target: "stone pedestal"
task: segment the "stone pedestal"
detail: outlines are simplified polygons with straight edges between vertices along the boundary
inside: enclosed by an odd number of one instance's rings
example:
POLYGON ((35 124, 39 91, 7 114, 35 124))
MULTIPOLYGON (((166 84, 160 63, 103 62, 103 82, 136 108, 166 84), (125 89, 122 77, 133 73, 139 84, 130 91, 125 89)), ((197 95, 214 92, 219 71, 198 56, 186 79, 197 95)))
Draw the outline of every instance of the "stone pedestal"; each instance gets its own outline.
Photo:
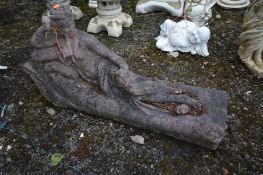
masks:
POLYGON ((96 0, 89 0, 89 7, 93 8, 97 8, 98 6, 98 4, 96 0))
POLYGON ((154 0, 139 0, 136 6, 136 13, 147 13, 153 11, 165 11, 169 13, 170 15, 175 16, 181 16, 183 15, 184 7, 184 0, 164 0, 160 1, 154 0))
POLYGON ((228 9, 243 8, 247 7, 250 3, 250 0, 217 0, 217 4, 221 7, 228 9))
POLYGON ((114 37, 119 37, 122 33, 122 27, 129 27, 131 26, 133 22, 131 16, 127 14, 122 12, 122 8, 120 4, 120 0, 99 0, 98 2, 98 6, 96 9, 98 16, 94 17, 90 22, 88 26, 87 31, 93 33, 98 33, 102 31, 108 31, 108 35, 114 37))

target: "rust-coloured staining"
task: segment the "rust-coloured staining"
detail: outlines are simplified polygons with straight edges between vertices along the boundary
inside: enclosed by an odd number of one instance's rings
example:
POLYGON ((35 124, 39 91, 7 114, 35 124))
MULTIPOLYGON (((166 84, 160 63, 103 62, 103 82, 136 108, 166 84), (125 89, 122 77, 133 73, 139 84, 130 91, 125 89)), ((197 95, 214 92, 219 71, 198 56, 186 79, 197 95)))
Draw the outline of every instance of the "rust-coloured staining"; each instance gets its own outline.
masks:
POLYGON ((85 160, 83 159, 87 158, 89 152, 88 148, 87 148, 84 146, 80 146, 80 147, 76 149, 76 151, 72 154, 77 157, 81 160, 85 160))
MULTIPOLYGON (((181 104, 177 103, 156 103, 144 102, 160 109, 163 109, 169 111, 170 114, 174 116, 174 117, 179 116, 176 112, 176 107, 181 104)), ((188 113, 184 115, 188 115, 196 117, 200 116, 207 113, 207 108, 206 106, 202 106, 202 107, 201 111, 197 111, 197 110, 191 107, 189 107, 190 109, 188 113)))
MULTIPOLYGON (((182 105, 179 103, 165 103, 149 102, 143 102, 155 107, 169 111, 170 114, 174 116, 174 117, 179 116, 176 112, 176 108, 178 105, 182 105)), ((196 117, 206 114, 207 114, 208 111, 207 106, 202 105, 202 107, 200 111, 195 109, 194 108, 189 106, 190 109, 188 113, 187 113, 183 115, 188 115, 196 117)), ((194 99, 199 101, 200 100, 197 94, 190 92, 185 92, 181 94, 184 94, 194 99)))

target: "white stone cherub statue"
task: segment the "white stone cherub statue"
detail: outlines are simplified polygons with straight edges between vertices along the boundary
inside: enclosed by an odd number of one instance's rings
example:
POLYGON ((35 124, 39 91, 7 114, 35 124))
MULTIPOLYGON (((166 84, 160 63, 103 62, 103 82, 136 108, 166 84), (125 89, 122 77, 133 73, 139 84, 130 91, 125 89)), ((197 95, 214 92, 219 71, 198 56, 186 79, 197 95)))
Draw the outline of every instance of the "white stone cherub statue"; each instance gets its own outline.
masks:
POLYGON ((208 56, 209 54, 207 46, 207 43, 210 37, 210 30, 208 27, 204 26, 200 27, 196 24, 190 21, 184 20, 181 21, 176 23, 169 19, 167 19, 161 26, 161 30, 160 35, 155 39, 157 40, 156 47, 164 51, 171 52, 177 51, 186 52, 192 52, 190 53, 194 55, 196 54, 200 55, 204 57, 208 56))

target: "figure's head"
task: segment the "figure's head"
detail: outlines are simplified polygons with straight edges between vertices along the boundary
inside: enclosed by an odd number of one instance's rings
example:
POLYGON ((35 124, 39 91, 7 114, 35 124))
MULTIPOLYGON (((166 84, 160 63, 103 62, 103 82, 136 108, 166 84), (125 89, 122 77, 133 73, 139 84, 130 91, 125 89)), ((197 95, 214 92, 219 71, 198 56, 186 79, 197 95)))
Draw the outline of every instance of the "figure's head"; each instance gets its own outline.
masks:
POLYGON ((175 24, 175 22, 171 21, 173 20, 168 19, 159 27, 161 28, 160 35, 162 35, 164 37, 168 37, 169 33, 173 28, 175 24))
POLYGON ((72 13, 70 6, 66 5, 67 6, 61 6, 58 4, 54 4, 49 10, 50 14, 49 18, 51 22, 51 27, 53 27, 57 28, 62 32, 70 36, 74 35, 74 34, 76 31, 75 25, 74 16, 72 13))
POLYGON ((70 5, 71 0, 46 0, 46 5, 48 9, 51 9, 53 5, 58 4, 60 4, 62 6, 70 5))

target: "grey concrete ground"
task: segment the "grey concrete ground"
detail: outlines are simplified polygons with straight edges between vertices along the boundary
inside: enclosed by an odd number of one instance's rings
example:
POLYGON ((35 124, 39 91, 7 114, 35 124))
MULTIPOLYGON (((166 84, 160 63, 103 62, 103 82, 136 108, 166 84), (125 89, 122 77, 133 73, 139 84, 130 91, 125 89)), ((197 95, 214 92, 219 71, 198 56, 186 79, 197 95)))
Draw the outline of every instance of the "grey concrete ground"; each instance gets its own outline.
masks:
MULTIPOLYGON (((0 103, 7 104, 14 104, 15 115, 7 127, 18 129, 32 136, 37 141, 36 150, 26 137, 16 132, 9 132, 0 129, 0 174, 72 174, 77 173, 69 168, 61 166, 50 167, 50 156, 54 153, 60 153, 64 154, 63 162, 75 167, 87 174, 240 174, 263 174, 263 153, 262 149, 263 143, 262 119, 263 115, 263 80, 252 75, 239 59, 237 52, 238 46, 238 38, 241 28, 244 10, 225 10, 218 7, 214 7, 213 18, 209 24, 212 34, 209 44, 210 57, 204 58, 187 54, 182 54, 177 58, 168 57, 166 53, 161 52, 155 48, 154 38, 158 36, 159 26, 165 19, 170 18, 174 20, 180 19, 171 17, 162 12, 139 15, 135 13, 135 1, 123 1, 124 11, 129 13, 134 18, 134 24, 131 28, 125 29, 123 35, 119 38, 109 38, 106 33, 95 34, 99 40, 125 58, 134 72, 152 77, 182 82, 203 87, 211 87, 226 91, 230 94, 230 99, 227 134, 217 151, 210 151, 192 144, 177 140, 164 135, 150 132, 72 110, 57 108, 45 100, 29 77, 21 69, 21 64, 28 60, 32 51, 28 42, 31 36, 40 24, 40 19, 45 7, 43 1, 24 0, 19 2, 14 0, 0 0, 0 65, 7 65, 10 69, 0 72, 0 103), (139 145, 132 142, 130 136, 139 134, 145 138, 145 145, 139 145), (46 111, 52 107, 56 112, 52 117, 46 111), (215 18, 216 14, 221 14, 220 20, 215 18), (83 138, 78 137, 83 133, 83 138)), ((88 22, 95 13, 95 9, 89 9, 85 2, 80 0, 74 0, 72 4, 80 7, 86 15, 77 23, 77 27, 82 30, 86 30, 88 22)), ((1 123, 10 114, 6 113, 5 118, 0 118, 1 123)))

